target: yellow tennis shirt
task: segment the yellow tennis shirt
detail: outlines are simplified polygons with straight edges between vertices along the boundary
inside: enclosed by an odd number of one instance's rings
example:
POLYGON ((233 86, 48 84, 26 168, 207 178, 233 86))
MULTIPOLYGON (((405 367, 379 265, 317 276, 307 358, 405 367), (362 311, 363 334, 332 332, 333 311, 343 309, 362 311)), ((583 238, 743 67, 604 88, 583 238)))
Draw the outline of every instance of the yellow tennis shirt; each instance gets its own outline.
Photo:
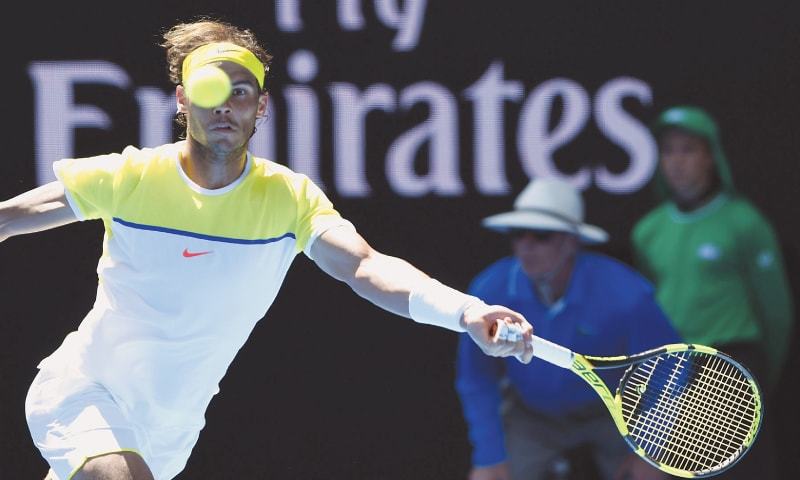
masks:
POLYGON ((208 190, 193 183, 180 167, 179 154, 183 147, 181 142, 152 149, 127 148, 121 153, 55 162, 55 175, 65 186, 69 203, 79 219, 102 219, 105 226, 104 249, 97 268, 99 279, 96 303, 75 332, 70 333, 56 352, 43 362, 43 368, 51 362, 71 366, 105 386, 132 420, 144 426, 203 428, 205 410, 232 360, 273 301, 296 253, 308 253, 315 240, 329 228, 352 225, 341 217, 321 190, 306 177, 278 164, 248 155, 245 169, 238 179, 222 189, 208 190))

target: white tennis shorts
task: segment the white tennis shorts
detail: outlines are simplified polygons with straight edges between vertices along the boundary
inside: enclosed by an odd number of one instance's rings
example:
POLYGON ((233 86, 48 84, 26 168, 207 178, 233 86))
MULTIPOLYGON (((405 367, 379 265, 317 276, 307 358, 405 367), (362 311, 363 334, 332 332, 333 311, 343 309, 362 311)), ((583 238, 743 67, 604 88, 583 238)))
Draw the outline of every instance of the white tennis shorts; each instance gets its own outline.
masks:
POLYGON ((109 453, 128 451, 137 453, 145 460, 156 480, 168 480, 174 478, 184 467, 199 434, 199 429, 145 429, 129 419, 108 391, 101 385, 90 380, 76 372, 44 367, 37 375, 30 388, 26 400, 26 417, 33 441, 51 468, 51 475, 60 480, 69 480, 90 458, 109 453))

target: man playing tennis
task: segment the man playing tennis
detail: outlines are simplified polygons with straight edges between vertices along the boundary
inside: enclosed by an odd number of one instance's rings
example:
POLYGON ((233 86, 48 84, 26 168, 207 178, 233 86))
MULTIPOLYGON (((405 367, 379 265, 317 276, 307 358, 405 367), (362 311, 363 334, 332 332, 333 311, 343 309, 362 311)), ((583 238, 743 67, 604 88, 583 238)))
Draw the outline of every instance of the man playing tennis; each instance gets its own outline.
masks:
POLYGON ((50 466, 48 478, 63 480, 172 479, 183 469, 204 424, 204 414, 229 364, 274 299, 294 256, 302 251, 329 275, 348 284, 359 295, 389 311, 421 322, 468 333, 486 354, 497 356, 514 356, 527 363, 532 358, 531 327, 521 315, 501 306, 491 306, 437 282, 405 261, 376 252, 335 209, 323 193, 305 176, 247 153, 247 144, 268 104, 264 80, 270 58, 251 32, 216 20, 179 24, 163 35, 180 118, 186 122, 186 140, 150 149, 127 148, 121 153, 57 161, 53 167, 58 180, 0 203, 0 242, 15 235, 42 231, 80 220, 101 219, 105 227, 104 247, 98 266, 99 284, 94 307, 54 353, 42 361, 26 401, 26 415, 33 440, 50 466), (226 72, 232 83, 231 96, 220 106, 205 109, 193 104, 182 85, 198 68, 214 64, 226 72), (496 322, 521 323, 526 338, 515 343, 489 335, 496 322))

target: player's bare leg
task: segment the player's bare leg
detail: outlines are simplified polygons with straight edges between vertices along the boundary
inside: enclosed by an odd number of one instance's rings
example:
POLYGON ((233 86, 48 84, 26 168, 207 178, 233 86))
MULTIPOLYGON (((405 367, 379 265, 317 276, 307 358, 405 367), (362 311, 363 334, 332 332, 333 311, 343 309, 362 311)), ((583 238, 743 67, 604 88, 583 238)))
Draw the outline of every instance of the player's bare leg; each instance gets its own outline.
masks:
POLYGON ((81 470, 73 477, 73 480, 154 480, 152 473, 144 461, 138 454, 131 452, 118 452, 99 456, 88 460, 81 470))

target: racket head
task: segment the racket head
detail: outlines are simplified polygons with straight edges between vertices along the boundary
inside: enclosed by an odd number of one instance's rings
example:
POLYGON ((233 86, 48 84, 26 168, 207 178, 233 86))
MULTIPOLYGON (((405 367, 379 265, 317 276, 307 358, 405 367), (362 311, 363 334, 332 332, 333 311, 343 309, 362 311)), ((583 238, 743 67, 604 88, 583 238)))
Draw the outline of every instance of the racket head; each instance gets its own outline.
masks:
POLYGON ((621 410, 621 418, 627 430, 626 440, 641 457, 662 471, 684 478, 700 478, 714 476, 730 468, 744 456, 753 444, 760 428, 763 414, 760 389, 755 378, 744 366, 729 356, 712 348, 698 345, 677 344, 665 347, 647 358, 629 367, 620 382, 615 399, 621 410))

